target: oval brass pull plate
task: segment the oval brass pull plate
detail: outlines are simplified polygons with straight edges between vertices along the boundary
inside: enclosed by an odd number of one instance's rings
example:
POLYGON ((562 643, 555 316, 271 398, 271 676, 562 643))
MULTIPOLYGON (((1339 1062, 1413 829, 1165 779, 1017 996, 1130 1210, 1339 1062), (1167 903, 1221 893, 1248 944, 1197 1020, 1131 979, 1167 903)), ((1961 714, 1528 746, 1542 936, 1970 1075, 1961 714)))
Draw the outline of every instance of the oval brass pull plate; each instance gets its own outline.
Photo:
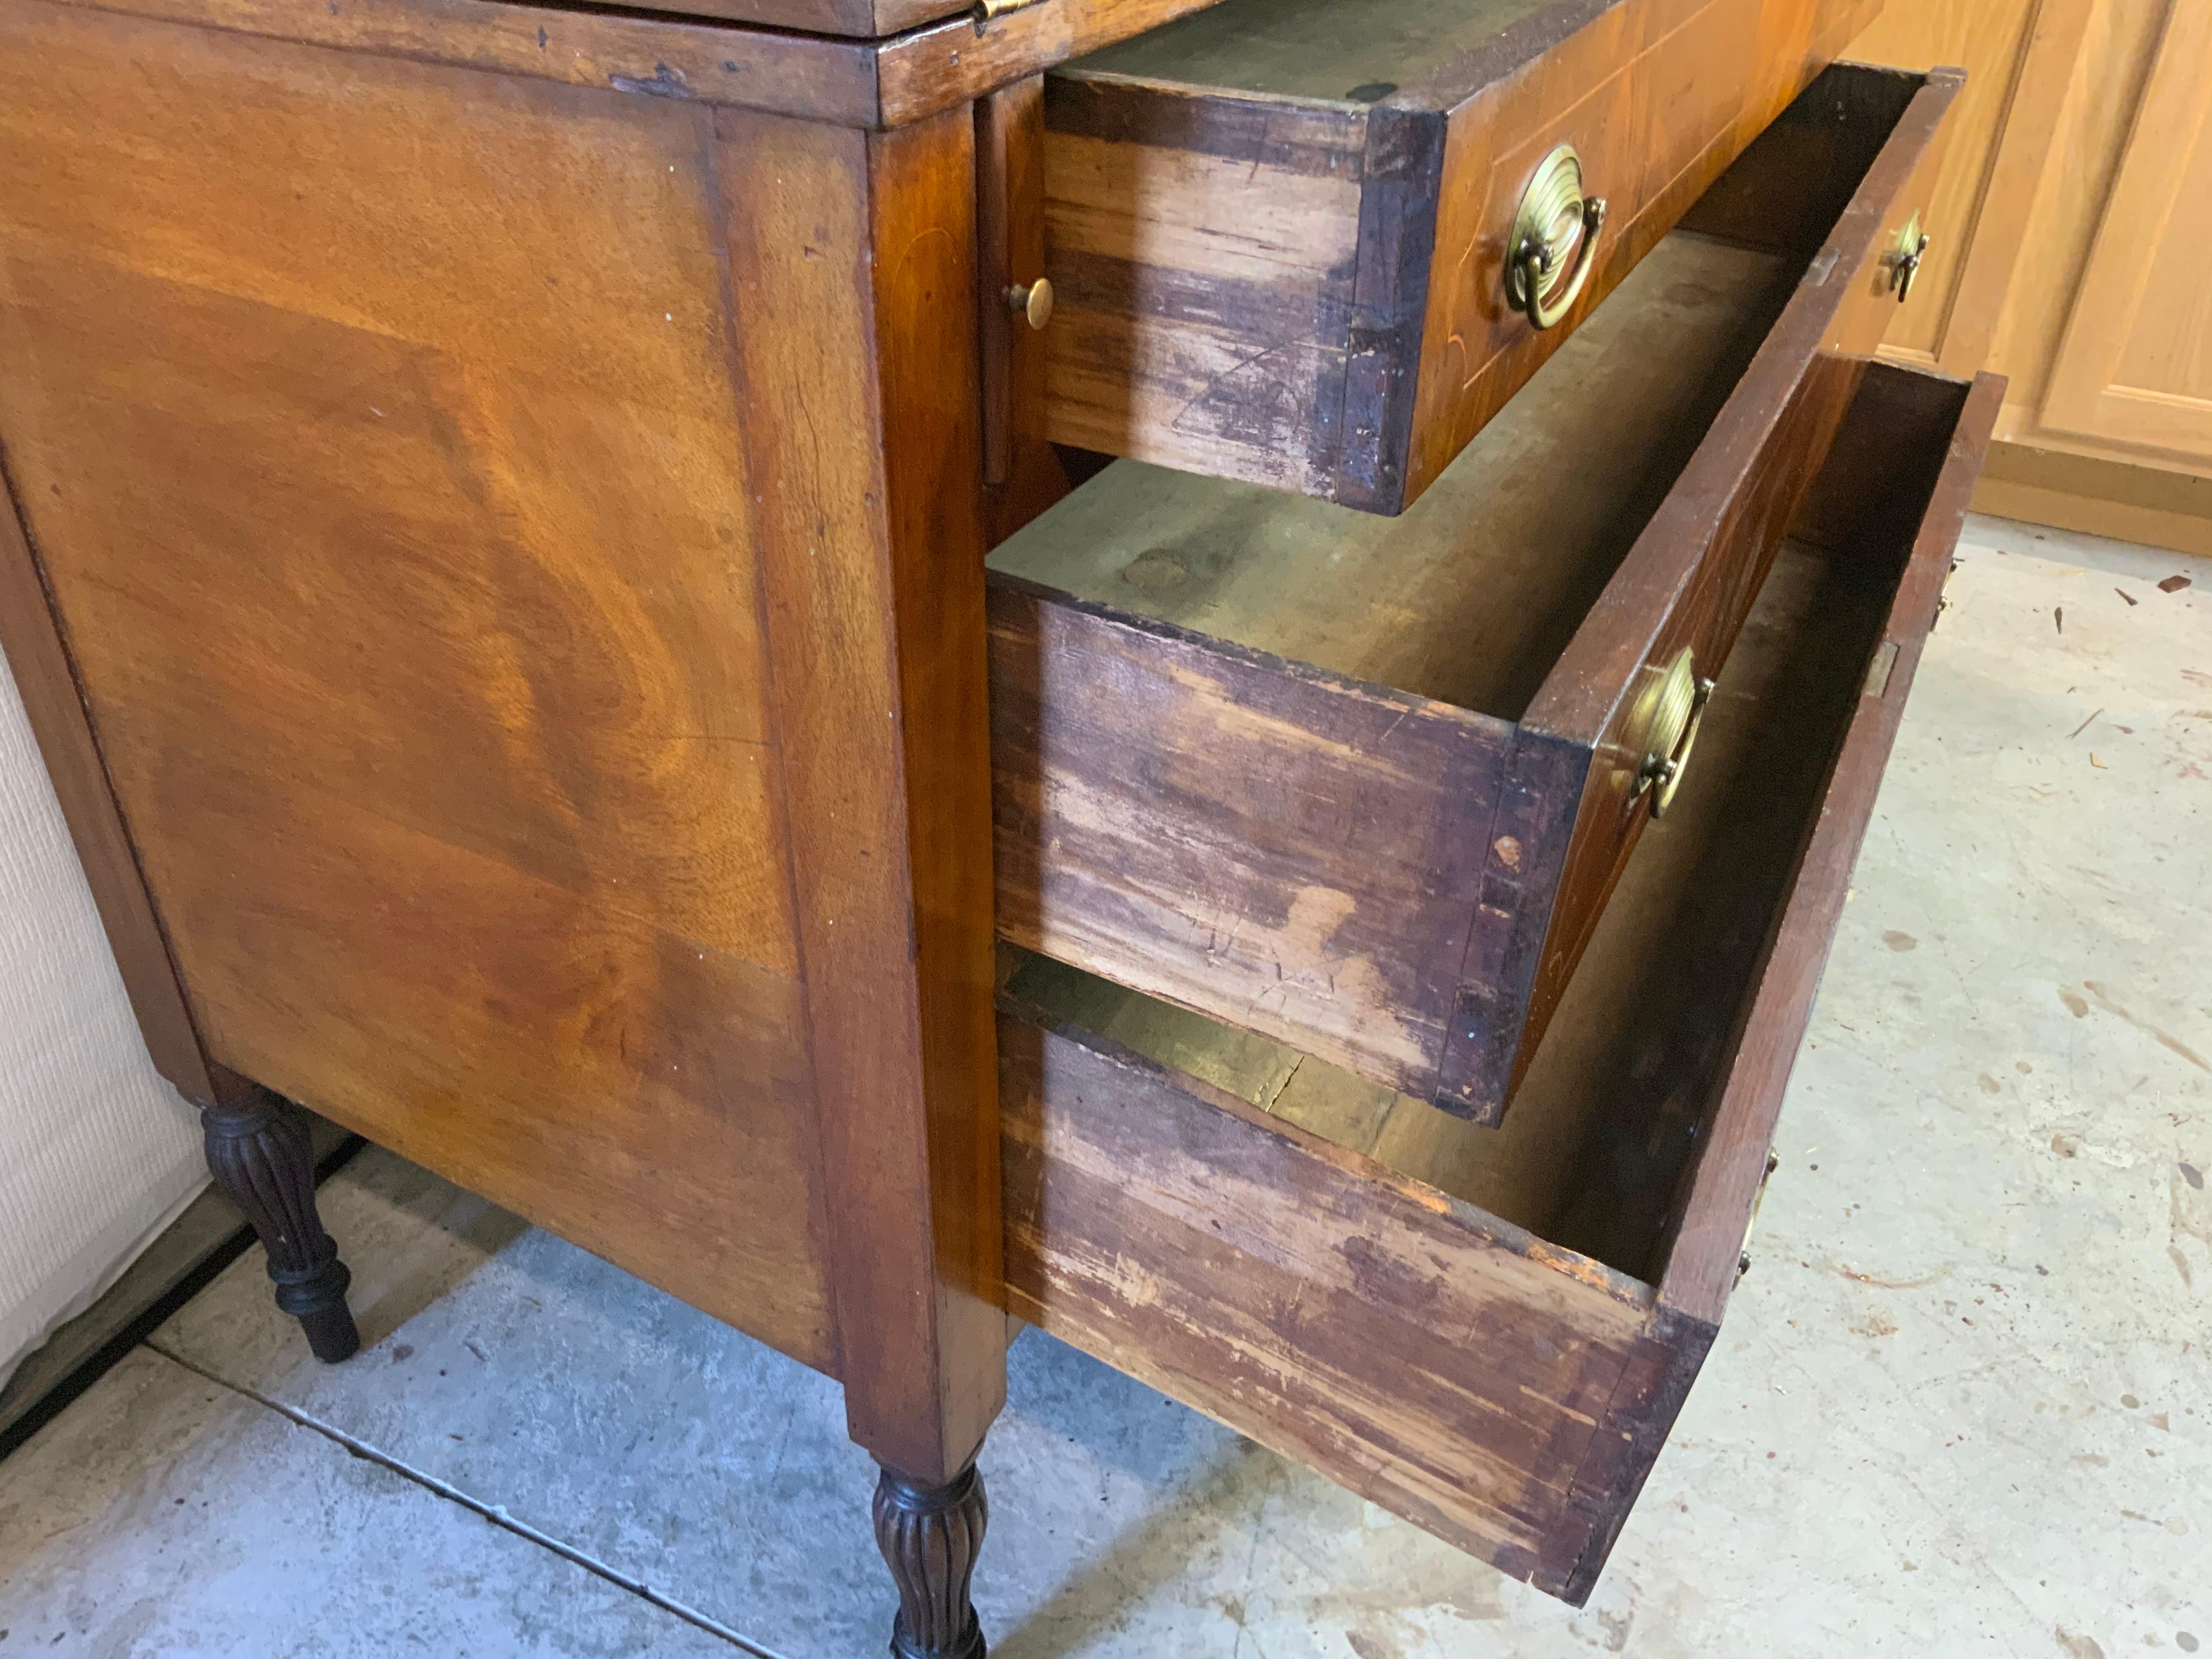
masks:
POLYGON ((1714 681, 1696 676, 1693 652, 1686 647, 1678 653, 1665 672, 1652 679, 1634 716, 1631 730, 1644 733, 1632 799, 1650 793, 1654 817, 1663 816, 1672 802, 1691 756, 1704 712, 1714 690, 1714 681))
POLYGON ((1593 266, 1595 249, 1606 212, 1604 198, 1583 195, 1580 159, 1571 145, 1561 144, 1545 158, 1523 194, 1510 232, 1504 282, 1508 301, 1540 331, 1555 325, 1576 301, 1593 266))
POLYGON ((1920 216, 1916 210, 1898 237, 1893 248, 1887 257, 1889 288, 1901 304, 1907 301, 1914 280, 1929 246, 1929 237, 1922 231, 1920 216))

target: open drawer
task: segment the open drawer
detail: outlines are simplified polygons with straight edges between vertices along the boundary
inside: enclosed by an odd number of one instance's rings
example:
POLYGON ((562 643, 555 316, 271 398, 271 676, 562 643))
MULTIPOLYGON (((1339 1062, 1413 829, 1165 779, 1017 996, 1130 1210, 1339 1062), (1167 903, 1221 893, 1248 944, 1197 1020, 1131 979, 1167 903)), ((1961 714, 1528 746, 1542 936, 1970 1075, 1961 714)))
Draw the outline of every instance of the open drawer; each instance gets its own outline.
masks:
POLYGON ((1752 146, 1407 514, 1389 520, 1254 485, 1116 462, 1007 540, 990 557, 998 927, 1011 942, 1282 1042, 1482 1121, 1498 1121, 1637 837, 1662 801, 1704 787, 1690 748, 1701 684, 1721 676, 1744 615, 1899 299, 1887 254, 1927 199, 1931 148, 1956 80, 1834 66, 1752 146))
POLYGON ((1644 839, 1503 1129, 1484 1130, 1250 1036, 1033 957, 1012 976, 1000 1016, 1006 1279, 1012 1312, 1552 1594, 1583 1601, 1710 1346, 1738 1270, 1781 1099, 2000 399, 2002 380, 1963 385, 1885 366, 1869 371, 1832 458, 1761 592, 1699 741, 1706 787, 1644 839))
POLYGON ((1388 514, 1410 503, 1723 169, 1881 9, 1881 0, 1227 0, 1053 71, 1044 86, 1044 264, 1060 301, 1045 341, 1048 434, 1060 443, 1290 489, 1388 514), (1528 228, 1544 259, 1531 314, 1519 256, 1528 228))

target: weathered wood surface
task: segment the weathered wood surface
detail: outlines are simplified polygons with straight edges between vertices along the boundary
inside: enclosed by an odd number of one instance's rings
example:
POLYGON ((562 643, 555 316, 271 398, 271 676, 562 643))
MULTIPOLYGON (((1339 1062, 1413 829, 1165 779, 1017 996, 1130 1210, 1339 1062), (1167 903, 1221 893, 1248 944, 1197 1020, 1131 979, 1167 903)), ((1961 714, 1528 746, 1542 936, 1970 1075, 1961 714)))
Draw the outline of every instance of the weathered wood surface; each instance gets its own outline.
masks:
POLYGON ((1423 1091, 1434 1073, 1510 727, 1486 717, 1261 656, 998 577, 990 594, 999 929, 1016 943, 1283 1038, 1404 1088, 1423 1091))
POLYGON ((1322 9, 1231 0, 1048 77, 1048 226, 1051 270, 1067 311, 1052 341, 1048 422, 1056 441, 1395 514, 1413 501, 1656 241, 1691 201, 1880 7, 1880 0, 1633 0, 1457 7, 1407 4, 1351 43, 1322 9), (1589 186, 1610 205, 1597 266, 1568 322, 1540 333, 1504 303, 1504 241, 1522 190, 1543 155, 1561 141, 1577 144, 1589 186))
MULTIPOLYGON (((1162 664, 1132 665, 1165 641, 1206 661, 1205 638, 1109 626, 1110 613, 1071 611, 1055 636, 1034 594, 996 624, 1002 930, 1017 941, 1289 1043, 1489 1123, 1499 1120, 1648 815, 1621 763, 1593 768, 1591 755, 1636 753, 1624 731, 1644 667, 1692 643, 1705 673, 1716 674, 1895 303, 1882 252, 1918 198, 1953 82, 1837 69, 1725 184, 1731 204, 1776 198, 1803 168, 1802 132, 1826 133, 1847 161, 1825 167, 1826 219, 1800 218, 1789 256, 1685 234, 1653 253, 1413 511, 1381 521, 1248 485, 1130 466, 1108 472, 996 550, 994 568, 1358 680, 1521 722, 1502 782, 1484 783, 1480 819, 1456 805, 1462 775, 1441 773, 1429 796, 1347 797, 1322 726, 1301 734, 1326 760, 1272 752, 1260 766, 1219 715, 1178 708, 1187 683, 1162 664), (1294 795, 1348 803, 1326 861, 1248 822, 1264 790, 1226 804, 1212 787, 1236 775, 1297 780, 1294 795)), ((1268 708, 1259 684, 1236 695, 1268 708)))
POLYGON ((1136 1056, 1007 1012, 1000 1019, 1010 1307, 1016 1314, 1502 1567, 1557 1593, 1589 1535, 1574 1498, 1579 1469, 1597 1450, 1601 1420, 1650 1315, 1648 1291, 1415 1183, 1136 1056))

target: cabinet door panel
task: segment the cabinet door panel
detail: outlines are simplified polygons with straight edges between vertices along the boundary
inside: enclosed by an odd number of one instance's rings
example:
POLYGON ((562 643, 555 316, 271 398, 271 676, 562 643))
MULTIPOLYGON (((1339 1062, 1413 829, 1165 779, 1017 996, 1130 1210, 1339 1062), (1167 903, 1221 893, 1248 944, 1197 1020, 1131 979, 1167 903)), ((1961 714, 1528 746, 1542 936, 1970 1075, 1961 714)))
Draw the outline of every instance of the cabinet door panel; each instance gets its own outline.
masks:
POLYGON ((2212 264, 2212 218, 2203 210, 2212 193, 2212 82, 2203 69, 2212 58, 2212 0, 2172 0, 2155 63, 2060 347, 2043 414, 2045 426, 2212 472, 2212 288, 2203 275, 2212 264))

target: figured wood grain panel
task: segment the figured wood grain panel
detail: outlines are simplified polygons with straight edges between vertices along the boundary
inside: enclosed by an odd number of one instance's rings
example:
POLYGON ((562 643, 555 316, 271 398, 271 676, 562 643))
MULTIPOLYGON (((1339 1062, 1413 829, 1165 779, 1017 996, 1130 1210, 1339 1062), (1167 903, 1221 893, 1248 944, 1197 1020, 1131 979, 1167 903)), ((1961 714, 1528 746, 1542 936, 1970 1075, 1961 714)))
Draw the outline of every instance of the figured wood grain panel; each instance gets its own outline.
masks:
POLYGON ((999 927, 1006 938, 1426 1096, 1432 1088, 1510 727, 1486 716, 1305 667, 994 574, 990 596, 999 927))
POLYGON ((770 719, 706 112, 684 105, 14 0, 0 9, 0 145, 20 163, 0 173, 0 426, 112 775, 213 1060, 307 1103, 818 1366, 833 1367, 778 757, 770 719))
MULTIPOLYGON (((349 0, 336 8, 279 0, 22 0, 79 10, 198 25, 235 33, 469 68, 673 101, 764 110, 848 126, 882 130, 928 118, 1071 57, 1175 17, 1211 0, 1053 0, 980 26, 964 13, 874 40, 766 28, 738 28, 653 11, 515 3, 504 0, 349 0)), ((906 15, 908 0, 885 0, 884 16, 906 15)), ((766 0, 812 11, 818 0, 766 0)))
POLYGON ((2072 75, 2094 0, 1969 0, 1952 6, 1893 6, 1847 49, 1852 59, 1921 71, 1938 64, 1959 64, 1967 71, 1927 223, 1931 246, 1915 285, 1928 288, 1938 304, 1911 307, 1882 349, 1886 358, 1936 365, 1949 374, 1972 374, 1988 361, 2015 273, 2029 256, 2025 224, 2051 150, 2067 82, 2072 75))
MULTIPOLYGON (((1555 881, 1532 893, 1519 871, 1492 855, 1489 878, 1517 902, 1485 907, 1497 922, 1477 940, 1497 963, 1494 986, 1464 1000, 1444 1062, 1447 1088, 1483 1117, 1504 1109, 1650 814, 1632 785, 1641 739, 1629 730, 1642 675, 1662 673, 1679 649, 1692 647, 1702 674, 1719 674, 1735 636, 1897 306, 1886 257, 1899 227, 1929 198, 1940 157, 1939 132, 1959 81, 1954 71, 1920 79, 1848 68, 1830 70, 1792 113, 1815 124, 1830 107, 1904 108, 1792 298, 1695 456, 1643 532, 1522 718, 1521 744, 1504 799, 1555 804, 1563 789, 1577 798, 1571 842, 1555 881)), ((1752 200, 1765 191, 1771 157, 1794 152, 1784 134, 1769 153, 1749 152, 1740 164, 1752 200)))
POLYGON ((1024 1318, 1551 1594, 1560 1594, 1595 1531, 1579 1496, 1585 1470, 1608 1461, 1625 1428, 1606 1419, 1649 1324, 1647 1290, 1187 1078, 1013 1006, 1000 1018, 1010 1304, 1024 1318))
POLYGON ((2154 62, 2053 368, 2041 419, 2050 428, 2129 449, 2153 453, 2168 464, 2212 475, 2212 286, 2205 278, 2212 260, 2212 0, 2172 0, 2154 62))
POLYGON ((742 344, 747 470, 755 495, 788 808, 831 1234, 828 1242, 849 1428, 878 1459, 919 1480, 944 1482, 966 1467, 1003 1399, 1005 1322, 1000 1304, 987 698, 984 662, 973 121, 965 109, 881 138, 732 111, 717 118, 735 311, 742 344))
POLYGON ((85 709, 74 672, 3 469, 0 469, 0 650, 22 696, 25 711, 85 874, 125 988, 155 1070, 190 1099, 213 1104, 216 1091, 186 1000, 85 709))
POLYGON ((1881 0, 1652 0, 1652 3, 1610 8, 1523 72, 1486 88, 1449 113, 1436 216, 1434 273, 1428 289, 1404 490, 1415 497, 1712 180, 1879 10, 1881 0), (1573 143, 1583 160, 1586 188, 1606 198, 1609 209, 1595 269, 1575 309, 1557 328, 1538 333, 1505 304, 1502 284, 1506 238, 1518 200, 1540 160, 1559 143, 1573 143))

